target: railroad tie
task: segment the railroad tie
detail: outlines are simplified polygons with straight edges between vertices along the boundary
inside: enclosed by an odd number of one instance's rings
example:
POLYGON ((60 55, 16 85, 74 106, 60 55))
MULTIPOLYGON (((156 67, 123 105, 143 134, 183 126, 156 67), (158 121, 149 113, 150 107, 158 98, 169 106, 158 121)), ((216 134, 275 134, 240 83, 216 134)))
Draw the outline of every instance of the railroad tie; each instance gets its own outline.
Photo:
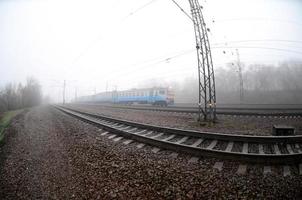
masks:
POLYGON ((107 138, 110 139, 111 139, 117 136, 115 135, 111 135, 107 138))
POLYGON ((266 154, 264 152, 263 145, 261 144, 259 144, 259 154, 266 154))
POLYGON ((244 143, 243 146, 242 153, 247 154, 248 152, 248 143, 244 143))
POLYGON ((230 141, 227 146, 225 150, 227 152, 231 152, 232 148, 233 148, 234 142, 232 141, 230 141))
POLYGON ((290 171, 290 167, 288 166, 283 166, 283 176, 285 177, 286 176, 290 176, 291 172, 290 171))
POLYGON ((122 124, 120 125, 113 127, 117 129, 124 127, 124 125, 122 124))
POLYGON ((184 143, 189 137, 186 136, 182 138, 176 142, 174 143, 179 144, 184 143))
POLYGON ((144 143, 140 143, 137 145, 137 149, 138 147, 139 149, 145 146, 145 144, 144 143))
POLYGON ((247 165, 243 164, 240 164, 236 173, 239 174, 245 174, 247 170, 247 165))
POLYGON ((299 153, 302 153, 302 151, 299 145, 300 144, 295 144, 295 147, 299 153))
POLYGON ((176 136, 175 135, 171 135, 168 137, 161 140, 163 141, 167 141, 172 139, 176 136))
POLYGON ((130 126, 126 126, 126 127, 119 129, 123 131, 129 128, 130 128, 130 126))
POLYGON ((123 142, 123 144, 127 145, 131 143, 133 140, 127 140, 123 142))
POLYGON ((105 132, 101 133, 101 136, 104 136, 108 134, 108 132, 105 132))
POLYGON ((161 136, 165 133, 160 133, 156 135, 151 137, 152 138, 156 138, 161 136))
POLYGON ((104 123, 109 123, 109 122, 103 119, 98 119, 100 123, 106 124, 104 123))
POLYGON ((160 148, 154 147, 152 150, 153 153, 158 153, 160 150, 160 148))
POLYGON ((215 162, 215 163, 213 167, 213 168, 219 170, 217 171, 221 171, 223 167, 223 162, 215 162))
POLYGON ((263 173, 264 175, 268 174, 272 172, 271 167, 272 166, 264 166, 263 173))
POLYGON ((144 136, 145 136, 145 137, 153 133, 153 131, 148 131, 150 132, 147 132, 141 135, 144 136))
POLYGON ((118 137, 112 140, 115 140, 113 141, 117 142, 123 138, 124 137, 118 137))
POLYGON ((203 139, 199 138, 201 139, 199 139, 196 141, 190 146, 195 147, 196 147, 203 142, 203 139))
POLYGON ((277 144, 274 144, 274 146, 275 154, 280 155, 281 153, 279 148, 277 144))
POLYGON ((143 130, 141 131, 133 133, 137 135, 138 135, 143 133, 147 131, 148 130, 143 130))
POLYGON ((213 149, 215 147, 218 141, 216 140, 212 140, 211 144, 206 148, 210 150, 213 149))
POLYGON ((287 150, 289 153, 290 154, 294 154, 293 150, 290 144, 287 144, 286 146, 287 150))
POLYGON ((137 130, 137 128, 133 128, 129 130, 127 130, 127 132, 131 132, 137 130))

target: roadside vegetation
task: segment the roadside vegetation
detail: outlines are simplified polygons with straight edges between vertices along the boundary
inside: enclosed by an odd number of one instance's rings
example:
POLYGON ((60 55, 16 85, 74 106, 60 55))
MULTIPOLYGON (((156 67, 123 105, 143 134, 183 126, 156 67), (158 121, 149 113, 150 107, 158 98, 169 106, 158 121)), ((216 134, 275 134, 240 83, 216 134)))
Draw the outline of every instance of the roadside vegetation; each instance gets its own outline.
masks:
POLYGON ((23 111, 23 109, 18 109, 20 110, 9 111, 4 113, 0 115, 0 143, 1 143, 4 137, 4 132, 5 128, 9 125, 13 117, 15 117, 15 116, 23 111))
POLYGON ((28 78, 25 85, 12 83, 8 83, 4 88, 0 88, 0 144, 4 137, 4 132, 5 128, 9 125, 13 117, 22 112, 24 108, 35 106, 40 104, 42 97, 41 88, 38 82, 33 78, 28 78))
POLYGON ((24 108, 38 105, 41 103, 42 97, 41 87, 38 82, 38 81, 33 78, 28 78, 25 85, 24 85, 20 83, 16 84, 17 83, 8 83, 4 88, 0 88, 0 113, 24 108))

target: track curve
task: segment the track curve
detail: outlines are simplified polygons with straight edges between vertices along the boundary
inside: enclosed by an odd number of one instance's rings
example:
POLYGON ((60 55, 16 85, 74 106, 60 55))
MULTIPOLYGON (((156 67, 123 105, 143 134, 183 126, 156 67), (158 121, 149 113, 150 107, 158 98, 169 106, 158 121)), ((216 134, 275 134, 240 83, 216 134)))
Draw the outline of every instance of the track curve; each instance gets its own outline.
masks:
POLYGON ((99 126, 108 131, 121 136, 154 146, 157 146, 161 148, 191 154, 197 156, 203 156, 259 163, 299 163, 302 159, 302 136, 257 136, 235 135, 218 133, 202 132, 149 125, 130 121, 122 120, 105 116, 93 114, 69 108, 55 106, 55 108, 89 123, 99 126))

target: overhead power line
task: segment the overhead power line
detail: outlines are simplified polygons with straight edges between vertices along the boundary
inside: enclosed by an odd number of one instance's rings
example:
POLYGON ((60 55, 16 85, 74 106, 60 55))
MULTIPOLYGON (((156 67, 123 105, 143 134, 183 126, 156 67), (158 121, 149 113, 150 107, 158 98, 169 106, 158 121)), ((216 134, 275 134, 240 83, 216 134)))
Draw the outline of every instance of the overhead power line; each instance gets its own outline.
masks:
POLYGON ((172 1, 184 14, 192 21, 193 21, 192 17, 178 4, 175 0, 172 0, 172 1))
POLYGON ((289 23, 294 24, 298 26, 302 27, 302 23, 298 22, 298 21, 283 19, 266 18, 231 18, 229 19, 216 19, 215 21, 219 23, 223 22, 240 21, 261 21, 266 22, 268 21, 282 23, 289 23))
POLYGON ((214 43, 212 44, 215 45, 225 44, 232 43, 243 43, 258 42, 278 42, 293 43, 301 43, 302 45, 302 41, 296 40, 291 40, 275 39, 265 39, 261 40, 261 39, 259 40, 243 40, 233 41, 229 41, 214 43))
POLYGON ((146 68, 153 67, 162 63, 170 62, 170 61, 182 56, 185 55, 189 54, 195 51, 195 49, 190 49, 167 57, 158 59, 151 63, 149 62, 143 63, 139 65, 133 65, 135 66, 139 66, 138 68, 131 70, 124 71, 120 73, 121 72, 116 72, 116 74, 121 75, 127 75, 125 74, 136 72, 142 70, 146 70, 146 68))
POLYGON ((125 17, 126 18, 133 15, 143 9, 155 2, 157 0, 152 0, 147 3, 139 7, 133 11, 134 12, 128 13, 130 14, 125 17))
POLYGON ((240 49, 261 49, 274 50, 278 51, 289 52, 298 54, 302 54, 302 52, 300 51, 296 51, 288 49, 276 48, 270 47, 266 47, 250 46, 215 46, 211 48, 216 49, 221 49, 226 48, 237 49, 235 48, 240 49))
MULTIPOLYGON (((84 50, 79 53, 73 60, 71 63, 71 65, 75 64, 80 58, 84 56, 89 49, 96 44, 99 40, 103 39, 102 34, 99 34, 96 38, 90 41, 84 50)), ((125 21, 128 18, 132 16, 136 13, 150 5, 156 1, 157 0, 152 0, 147 3, 139 7, 138 8, 131 12, 123 18, 122 18, 121 22, 125 21)))

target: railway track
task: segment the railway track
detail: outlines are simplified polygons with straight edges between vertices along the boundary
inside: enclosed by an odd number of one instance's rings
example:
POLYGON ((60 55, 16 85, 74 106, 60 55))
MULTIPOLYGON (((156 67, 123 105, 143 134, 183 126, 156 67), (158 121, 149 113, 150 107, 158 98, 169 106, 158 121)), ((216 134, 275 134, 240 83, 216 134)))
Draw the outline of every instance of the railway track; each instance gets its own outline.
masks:
MULTIPOLYGON (((220 107, 222 108, 217 108, 216 113, 219 115, 233 116, 235 117, 239 116, 260 117, 264 117, 287 118, 301 118, 302 116, 302 108, 234 108, 220 107)), ((142 106, 134 106, 114 105, 113 105, 91 104, 94 105, 99 105, 104 107, 113 108, 125 109, 138 110, 158 112, 184 113, 185 114, 198 114, 199 110, 195 107, 176 107, 178 106, 164 107, 142 106)))
POLYGON ((102 134, 112 133, 114 138, 115 136, 117 141, 125 138, 139 142, 143 145, 146 144, 158 147, 156 148, 166 149, 178 152, 182 152, 199 157, 201 156, 210 157, 255 163, 278 164, 297 164, 302 162, 302 136, 255 136, 235 135, 218 133, 202 132, 178 129, 156 126, 118 119, 100 115, 93 114, 69 108, 55 106, 55 107, 65 113, 92 124, 102 127, 102 129, 108 131, 102 134))

